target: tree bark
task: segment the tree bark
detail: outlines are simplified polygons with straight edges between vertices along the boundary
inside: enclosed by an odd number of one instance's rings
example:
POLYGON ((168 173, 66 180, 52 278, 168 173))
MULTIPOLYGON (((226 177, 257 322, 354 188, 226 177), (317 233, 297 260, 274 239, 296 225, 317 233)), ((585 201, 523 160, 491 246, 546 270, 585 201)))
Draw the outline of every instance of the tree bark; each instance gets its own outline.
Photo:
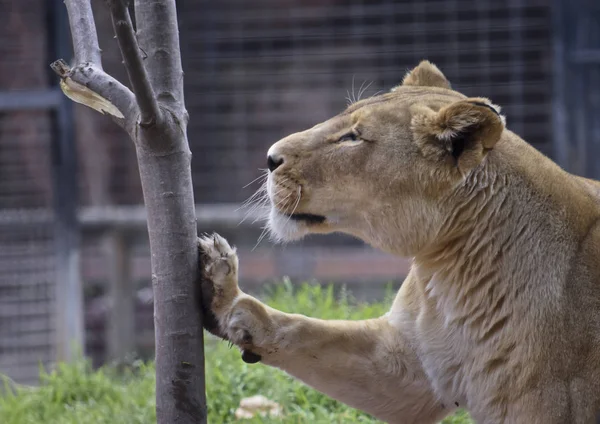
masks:
POLYGON ((62 78, 61 89, 73 100, 108 114, 127 131, 135 144, 148 220, 148 229, 151 253, 156 353, 156 400, 157 420, 159 424, 187 423, 206 423, 206 411, 204 373, 203 327, 198 307, 196 282, 198 274, 197 231, 190 164, 191 156, 186 133, 188 117, 184 106, 183 83, 175 0, 135 1, 137 34, 133 27, 126 0, 107 0, 119 45, 134 93, 103 71, 93 17, 89 0, 65 0, 68 11, 77 65, 71 68, 64 62, 54 62, 53 67, 62 78))

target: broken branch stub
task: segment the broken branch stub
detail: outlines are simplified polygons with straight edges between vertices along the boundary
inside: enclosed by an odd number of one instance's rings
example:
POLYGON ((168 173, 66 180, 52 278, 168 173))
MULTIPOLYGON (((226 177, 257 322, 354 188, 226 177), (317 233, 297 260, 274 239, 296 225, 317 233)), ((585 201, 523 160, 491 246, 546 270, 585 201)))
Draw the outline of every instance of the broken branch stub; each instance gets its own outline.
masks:
POLYGON ((64 60, 60 59, 51 64, 51 68, 61 77, 60 83, 60 87, 63 93, 71 100, 89 107, 103 114, 108 114, 120 119, 124 119, 124 116, 118 108, 108 100, 84 85, 74 81, 71 77, 71 70, 64 60))

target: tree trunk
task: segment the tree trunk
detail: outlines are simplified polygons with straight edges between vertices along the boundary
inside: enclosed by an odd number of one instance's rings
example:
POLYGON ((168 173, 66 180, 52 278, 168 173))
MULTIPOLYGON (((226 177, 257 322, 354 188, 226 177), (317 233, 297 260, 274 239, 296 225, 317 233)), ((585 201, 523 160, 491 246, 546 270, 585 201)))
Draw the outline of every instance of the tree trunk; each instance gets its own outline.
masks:
POLYGON ((134 93, 102 70, 96 31, 89 0, 66 0, 75 53, 76 64, 72 69, 63 61, 56 61, 51 67, 60 75, 63 92, 73 100, 110 115, 128 132, 135 144, 148 220, 153 282, 156 356, 156 392, 157 420, 159 424, 206 423, 203 334, 196 282, 198 274, 197 231, 190 164, 191 156, 186 134, 187 118, 183 95, 183 81, 175 4, 175 0, 135 0, 137 34, 133 28, 125 0, 108 0, 115 31, 134 93))
MULTIPOLYGON (((193 283, 197 277, 198 265, 196 223, 190 164, 191 157, 184 128, 169 137, 173 149, 168 152, 158 152, 137 147, 137 154, 142 185, 148 216, 148 226, 152 259, 152 272, 156 350, 156 393, 158 423, 185 423, 206 422, 200 419, 206 415, 206 405, 199 395, 204 393, 204 372, 203 329, 199 319, 200 313, 194 300, 196 295, 193 283)), ((140 131, 141 145, 152 145, 164 137, 151 130, 140 131)))

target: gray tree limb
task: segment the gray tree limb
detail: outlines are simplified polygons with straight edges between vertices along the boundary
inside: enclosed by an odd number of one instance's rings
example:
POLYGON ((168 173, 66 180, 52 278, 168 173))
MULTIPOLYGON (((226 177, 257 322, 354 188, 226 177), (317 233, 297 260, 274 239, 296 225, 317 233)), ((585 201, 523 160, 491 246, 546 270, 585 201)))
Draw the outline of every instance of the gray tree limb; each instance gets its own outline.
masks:
POLYGON ((108 0, 114 29, 116 34, 118 43, 123 56, 125 66, 139 107, 142 125, 150 125, 160 119, 160 110, 152 87, 149 80, 142 58, 128 10, 123 0, 108 0))
POLYGON ((128 132, 135 144, 148 221, 153 283, 156 354, 156 407, 158 424, 187 424, 206 423, 203 334, 197 287, 198 271, 197 229, 191 175, 191 154, 186 136, 187 114, 184 104, 182 71, 175 0, 136 0, 135 8, 138 42, 148 56, 142 60, 130 18, 121 0, 109 0, 118 41, 135 94, 102 71, 95 28, 89 0, 66 0, 77 63, 73 68, 57 62, 55 69, 62 79, 61 86, 69 97, 103 112, 110 113, 128 132))
POLYGON ((97 110, 115 116, 118 124, 125 127, 127 119, 137 114, 138 108, 133 95, 129 89, 102 70, 101 51, 99 47, 95 23, 91 7, 90 0, 65 0, 72 36, 75 59, 75 65, 71 68, 64 61, 56 61, 51 65, 53 69, 62 79, 61 89, 70 98, 97 110), (118 109, 126 120, 107 110, 106 104, 99 106, 102 101, 97 97, 99 96, 118 109))
POLYGON ((100 70, 102 69, 101 60, 101 52, 99 45, 95 23, 90 2, 85 0, 74 0, 70 1, 65 1, 68 13, 72 35, 76 63, 80 64, 87 63, 95 64, 100 70))
POLYGON ((175 5, 175 1, 159 1, 135 0, 135 10, 138 40, 141 47, 147 54, 146 62, 152 84, 159 99, 170 107, 182 108, 184 104, 183 73, 179 51, 179 35, 175 5))

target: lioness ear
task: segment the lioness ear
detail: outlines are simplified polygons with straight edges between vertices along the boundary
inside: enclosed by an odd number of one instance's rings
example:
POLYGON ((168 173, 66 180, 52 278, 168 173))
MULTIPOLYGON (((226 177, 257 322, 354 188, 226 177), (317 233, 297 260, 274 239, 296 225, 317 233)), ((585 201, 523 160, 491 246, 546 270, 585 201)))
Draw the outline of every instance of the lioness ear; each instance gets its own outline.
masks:
POLYGON ((420 62, 418 66, 406 74, 401 85, 408 86, 424 86, 445 88, 450 89, 451 87, 449 82, 437 66, 428 61, 425 60, 420 62))
POLYGON ((451 158, 462 173, 465 174, 479 164, 500 138, 505 126, 505 119, 500 113, 500 108, 484 98, 471 98, 458 101, 442 108, 437 112, 426 106, 420 105, 415 105, 411 107, 412 118, 411 125, 416 142, 425 156, 441 159, 451 158))

